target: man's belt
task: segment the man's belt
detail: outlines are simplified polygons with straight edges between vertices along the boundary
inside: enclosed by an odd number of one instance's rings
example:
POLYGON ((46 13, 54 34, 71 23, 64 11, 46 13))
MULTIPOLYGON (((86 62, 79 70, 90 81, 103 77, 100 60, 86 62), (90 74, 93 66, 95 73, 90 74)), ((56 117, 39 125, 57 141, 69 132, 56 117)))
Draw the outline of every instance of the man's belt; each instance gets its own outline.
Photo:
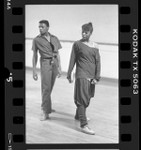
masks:
POLYGON ((58 57, 56 55, 52 57, 48 57, 42 59, 53 59, 58 57))

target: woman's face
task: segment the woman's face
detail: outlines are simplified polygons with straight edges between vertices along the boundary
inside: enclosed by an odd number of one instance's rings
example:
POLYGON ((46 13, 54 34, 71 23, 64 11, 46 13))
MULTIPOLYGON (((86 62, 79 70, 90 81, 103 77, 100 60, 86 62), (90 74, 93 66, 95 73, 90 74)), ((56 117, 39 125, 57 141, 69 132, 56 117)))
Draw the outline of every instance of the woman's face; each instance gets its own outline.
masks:
POLYGON ((82 30, 82 39, 87 41, 87 39, 88 41, 92 33, 89 31, 82 30))

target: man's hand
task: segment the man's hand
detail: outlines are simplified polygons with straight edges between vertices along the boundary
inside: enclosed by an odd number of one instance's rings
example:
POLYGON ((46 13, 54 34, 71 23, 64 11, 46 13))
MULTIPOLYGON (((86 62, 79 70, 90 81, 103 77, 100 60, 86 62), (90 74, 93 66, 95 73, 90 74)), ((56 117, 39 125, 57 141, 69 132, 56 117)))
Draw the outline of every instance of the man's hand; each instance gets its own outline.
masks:
POLYGON ((36 82, 38 80, 38 76, 36 72, 34 70, 33 73, 33 78, 36 82))

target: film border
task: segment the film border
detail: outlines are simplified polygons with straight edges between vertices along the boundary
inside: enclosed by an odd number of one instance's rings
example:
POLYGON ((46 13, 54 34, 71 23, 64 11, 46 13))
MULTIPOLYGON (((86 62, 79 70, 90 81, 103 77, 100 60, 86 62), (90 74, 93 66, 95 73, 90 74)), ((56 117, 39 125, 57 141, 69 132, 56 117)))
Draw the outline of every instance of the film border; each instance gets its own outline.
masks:
MULTIPOLYGON (((49 1, 41 0, 43 1, 31 0, 20 1, 16 0, 7 0, 4 4, 4 17, 5 47, 5 68, 9 69, 10 75, 6 80, 5 87, 6 88, 5 92, 6 96, 5 103, 5 113, 6 117, 5 122, 5 140, 6 142, 5 147, 17 150, 19 148, 24 150, 28 148, 67 148, 69 147, 74 148, 119 148, 120 150, 131 149, 138 149, 139 141, 139 129, 138 125, 139 113, 139 98, 138 94, 133 94, 133 88, 135 85, 135 83, 138 85, 138 78, 137 76, 139 72, 138 70, 133 70, 135 63, 139 61, 137 56, 134 60, 134 54, 135 48, 134 41, 138 42, 137 36, 135 40, 133 33, 134 29, 138 29, 137 21, 138 12, 137 8, 138 4, 137 0, 124 1, 114 0, 93 1, 87 0, 86 3, 81 1, 72 1, 67 3, 63 1, 59 0, 49 1), (43 145, 37 144, 27 145, 25 142, 25 81, 25 63, 24 52, 25 46, 24 41, 25 35, 24 30, 25 22, 24 24, 25 16, 24 12, 26 4, 41 4, 46 4, 118 4, 119 6, 119 65, 119 116, 119 124, 120 122, 119 131, 119 144, 86 144, 82 145, 62 144, 47 144, 43 145), (136 74, 136 78, 132 75, 136 74), (135 79, 137 81, 134 83, 135 79)), ((139 47, 136 45, 136 49, 139 47)), ((138 33, 135 34, 138 36, 138 33)))

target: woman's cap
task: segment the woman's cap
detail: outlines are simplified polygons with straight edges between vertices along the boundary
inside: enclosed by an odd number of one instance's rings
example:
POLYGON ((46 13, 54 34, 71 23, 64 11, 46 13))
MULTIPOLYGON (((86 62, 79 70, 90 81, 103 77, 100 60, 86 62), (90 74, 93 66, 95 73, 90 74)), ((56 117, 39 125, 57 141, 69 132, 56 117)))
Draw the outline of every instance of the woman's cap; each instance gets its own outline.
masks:
POLYGON ((83 25, 82 26, 82 30, 85 31, 90 31, 92 34, 93 30, 93 26, 91 22, 88 23, 83 25))

